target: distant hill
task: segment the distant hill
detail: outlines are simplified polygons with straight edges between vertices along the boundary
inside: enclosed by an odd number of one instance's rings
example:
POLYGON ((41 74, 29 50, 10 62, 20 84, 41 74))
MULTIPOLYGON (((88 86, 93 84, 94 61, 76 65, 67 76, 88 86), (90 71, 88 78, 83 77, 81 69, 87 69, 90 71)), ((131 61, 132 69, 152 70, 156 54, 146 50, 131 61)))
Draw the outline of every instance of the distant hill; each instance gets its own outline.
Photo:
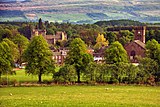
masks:
POLYGON ((94 24, 96 24, 100 26, 141 26, 145 25, 145 24, 138 21, 128 20, 121 19, 123 20, 118 20, 104 21, 99 21, 94 24))
POLYGON ((37 21, 41 17, 43 21, 47 20, 53 22, 66 22, 82 24, 83 23, 94 23, 98 21, 106 21, 113 20, 126 19, 133 20, 141 22, 146 22, 151 23, 160 22, 160 4, 159 0, 53 0, 41 0, 0 0, 0 13, 1 13, 0 17, 0 21, 37 21), (18 10, 18 14, 16 13, 18 10))

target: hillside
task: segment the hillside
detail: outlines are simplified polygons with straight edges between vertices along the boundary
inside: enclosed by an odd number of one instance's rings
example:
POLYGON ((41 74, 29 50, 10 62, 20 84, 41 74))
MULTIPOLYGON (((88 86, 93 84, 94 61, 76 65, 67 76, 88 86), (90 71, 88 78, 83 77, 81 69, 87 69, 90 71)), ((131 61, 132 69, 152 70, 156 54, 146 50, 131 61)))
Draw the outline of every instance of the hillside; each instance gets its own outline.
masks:
POLYGON ((41 19, 56 22, 62 22, 83 23, 93 23, 97 21, 101 21, 105 20, 106 21, 110 20, 125 19, 129 19, 138 21, 143 22, 160 22, 160 4, 159 0, 91 0, 60 0, 48 0, 0 0, 0 21, 37 21, 38 18, 43 18, 41 19))

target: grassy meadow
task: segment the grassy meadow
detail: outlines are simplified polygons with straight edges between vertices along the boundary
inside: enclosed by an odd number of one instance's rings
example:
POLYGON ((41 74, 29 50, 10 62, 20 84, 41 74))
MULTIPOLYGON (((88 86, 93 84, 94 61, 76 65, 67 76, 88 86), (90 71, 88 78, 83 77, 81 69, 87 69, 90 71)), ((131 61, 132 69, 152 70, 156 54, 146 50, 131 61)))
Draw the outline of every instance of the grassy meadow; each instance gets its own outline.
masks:
MULTIPOLYGON (((34 82, 38 81, 38 76, 36 75, 30 75, 26 74, 24 69, 19 69, 21 70, 16 70, 16 75, 8 75, 2 75, 2 79, 5 78, 3 79, 7 79, 7 76, 8 76, 8 80, 10 81, 23 82, 34 82)), ((52 75, 50 74, 48 75, 42 75, 42 79, 43 81, 47 80, 48 81, 52 80, 52 75)))
MULTIPOLYGON (((0 107, 58 107, 78 107, 110 107, 160 107, 160 87, 144 86, 126 86, 110 85, 100 86, 74 85, 75 86, 69 85, 54 85, 50 86, 29 86, 23 87, 25 86, 17 87, 4 87, 0 88, 0 107)), ((9 81, 11 81, 15 80, 18 82, 35 82, 38 80, 37 76, 27 75, 23 69, 16 71, 16 75, 8 75, 9 81)), ((52 80, 52 75, 43 75, 42 78, 44 80, 52 80)), ((8 76, 3 74, 2 78, 6 78, 8 76)), ((58 67, 57 70, 59 69, 58 67)))
POLYGON ((160 107, 160 87, 135 86, 121 86, 108 85, 104 86, 63 86, 33 87, 10 87, 0 88, 0 107, 58 107, 109 107, 160 107))

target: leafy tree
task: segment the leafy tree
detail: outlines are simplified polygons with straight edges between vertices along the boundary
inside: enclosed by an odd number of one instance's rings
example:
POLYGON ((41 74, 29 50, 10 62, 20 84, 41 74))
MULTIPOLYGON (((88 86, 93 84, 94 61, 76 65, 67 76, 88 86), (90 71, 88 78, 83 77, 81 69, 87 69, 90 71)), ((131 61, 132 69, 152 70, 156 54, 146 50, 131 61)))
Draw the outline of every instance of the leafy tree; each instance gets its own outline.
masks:
POLYGON ((66 65, 68 64, 64 65, 64 66, 60 68, 58 72, 54 73, 54 77, 53 77, 55 81, 64 82, 75 82, 76 80, 76 71, 74 66, 72 65, 66 65))
POLYGON ((128 30, 124 30, 120 31, 120 36, 121 36, 119 40, 120 42, 123 46, 127 43, 128 43, 134 39, 134 34, 128 30))
POLYGON ((15 63, 17 61, 19 57, 19 53, 18 48, 16 44, 13 43, 15 42, 13 42, 7 38, 3 39, 3 41, 7 43, 11 50, 11 53, 13 57, 15 63))
POLYGON ((55 68, 54 65, 54 63, 52 59, 52 53, 46 41, 43 37, 44 36, 35 36, 31 41, 24 53, 24 57, 27 62, 27 65, 25 69, 26 69, 26 73, 36 75, 38 75, 39 80, 37 81, 39 82, 43 81, 41 79, 42 74, 53 73, 55 68))
POLYGON ((1 41, 5 38, 12 38, 13 36, 12 32, 8 29, 6 29, 0 28, 0 41, 1 41))
POLYGON ((33 27, 32 25, 25 25, 23 26, 18 29, 19 33, 23 35, 29 39, 31 38, 31 34, 33 27))
POLYGON ((159 66, 158 68, 158 63, 154 60, 150 58, 146 58, 148 57, 141 59, 139 64, 139 68, 141 69, 140 73, 139 71, 137 75, 138 82, 139 82, 143 83, 150 82, 148 81, 150 77, 154 76, 154 77, 157 75, 154 75, 158 73, 158 70, 159 66))
POLYGON ((52 35, 56 33, 52 30, 54 29, 49 28, 47 29, 46 30, 47 34, 46 32, 47 35, 52 35))
POLYGON ((29 42, 27 38, 22 35, 19 34, 15 36, 14 35, 13 42, 17 45, 19 53, 18 61, 17 61, 21 66, 22 60, 22 55, 27 46, 29 42))
POLYGON ((72 65, 76 68, 77 76, 77 82, 80 82, 80 76, 83 69, 84 71, 84 69, 89 63, 94 58, 89 54, 87 52, 87 48, 85 43, 80 38, 76 38, 70 43, 68 55, 66 59, 66 64, 72 65))
POLYGON ((127 77, 126 82, 131 83, 136 83, 137 81, 137 77, 139 76, 137 76, 139 72, 141 72, 140 68, 139 67, 132 64, 128 64, 128 66, 126 70, 127 77))
POLYGON ((13 58, 10 47, 8 45, 5 41, 2 41, 0 44, 0 78, 2 74, 6 74, 8 72, 12 71, 13 65, 13 58))
POLYGON ((109 63, 110 64, 123 62, 126 63, 128 62, 128 58, 127 53, 123 46, 117 41, 115 42, 114 42, 109 46, 110 47, 106 49, 105 53, 105 57, 106 63, 109 63))
POLYGON ((147 51, 146 49, 146 55, 147 57, 152 59, 158 62, 159 65, 160 63, 160 44, 154 39, 153 38, 150 42, 150 40, 146 43, 146 47, 147 51))
POLYGON ((95 49, 99 49, 103 46, 108 46, 108 40, 106 40, 106 37, 105 39, 103 34, 98 34, 98 36, 96 40, 96 43, 94 47, 95 49))
POLYGON ((108 32, 106 36, 107 40, 108 38, 109 44, 111 44, 117 40, 117 38, 116 34, 112 32, 108 32))
POLYGON ((96 65, 99 65, 94 62, 91 62, 91 64, 90 62, 86 68, 86 72, 85 70, 84 75, 85 80, 90 81, 96 81, 97 69, 95 69, 99 67, 96 65))

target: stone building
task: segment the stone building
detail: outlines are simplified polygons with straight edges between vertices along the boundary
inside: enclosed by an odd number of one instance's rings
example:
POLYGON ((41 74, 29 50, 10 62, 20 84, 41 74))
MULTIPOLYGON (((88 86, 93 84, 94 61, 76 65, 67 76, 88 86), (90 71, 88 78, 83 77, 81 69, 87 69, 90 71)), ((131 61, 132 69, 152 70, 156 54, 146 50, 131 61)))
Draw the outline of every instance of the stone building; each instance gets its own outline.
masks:
POLYGON ((57 31, 55 35, 46 35, 46 30, 37 29, 33 29, 31 34, 31 38, 35 36, 41 35, 47 40, 48 44, 56 44, 57 41, 60 41, 67 40, 67 34, 66 33, 61 31, 57 31))
POLYGON ((145 33, 146 27, 144 26, 137 26, 139 27, 134 27, 134 41, 133 41, 129 43, 124 46, 125 50, 126 50, 130 60, 130 62, 134 63, 138 63, 137 57, 145 57, 145 33))

